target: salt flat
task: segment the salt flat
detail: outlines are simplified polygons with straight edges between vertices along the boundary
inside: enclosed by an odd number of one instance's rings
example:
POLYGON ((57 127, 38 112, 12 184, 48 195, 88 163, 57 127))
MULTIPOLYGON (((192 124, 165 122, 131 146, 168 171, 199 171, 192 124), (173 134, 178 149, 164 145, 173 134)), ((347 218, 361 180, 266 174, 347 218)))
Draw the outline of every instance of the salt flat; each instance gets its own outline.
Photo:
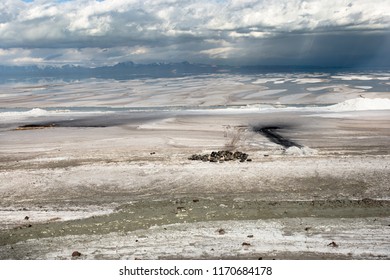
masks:
POLYGON ((210 259, 219 258, 294 258, 389 259, 390 172, 389 168, 390 110, 387 105, 389 93, 384 86, 389 75, 383 73, 355 76, 291 75, 286 77, 214 76, 122 81, 94 81, 58 84, 1 86, 0 151, 0 259, 70 259, 73 250, 79 250, 85 259, 168 258, 210 259), (192 154, 207 153, 220 150, 243 151, 249 154, 250 162, 228 161, 214 163, 188 160, 192 154), (273 127, 277 134, 300 145, 295 147, 283 147, 255 131, 252 127, 273 127), (363 81, 371 88, 356 88, 363 81))

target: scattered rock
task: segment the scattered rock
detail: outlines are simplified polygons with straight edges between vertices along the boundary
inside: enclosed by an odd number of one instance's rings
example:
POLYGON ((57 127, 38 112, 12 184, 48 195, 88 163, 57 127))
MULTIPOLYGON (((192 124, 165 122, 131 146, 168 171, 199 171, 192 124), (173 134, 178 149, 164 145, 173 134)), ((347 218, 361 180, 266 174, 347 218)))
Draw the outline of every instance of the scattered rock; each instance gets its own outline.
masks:
POLYGON ((312 227, 305 227, 305 231, 309 231, 311 228, 312 227))
POLYGON ((192 156, 187 159, 189 160, 198 160, 198 155, 194 155, 196 154, 192 155, 192 156))
POLYGON ((255 236, 251 234, 251 235, 246 236, 249 238, 253 238, 255 236))
POLYGON ((199 199, 193 199, 194 204, 195 203, 199 202, 199 199))
POLYGON ((368 198, 363 198, 362 201, 364 204, 369 204, 367 205, 374 204, 375 200, 368 198))
POLYGON ((26 215, 24 219, 26 220, 29 220, 29 217, 27 216, 26 215))
POLYGON ((218 162, 222 163, 226 161, 238 160, 241 162, 250 161, 248 162, 252 161, 252 159, 248 159, 249 155, 245 153, 238 151, 234 152, 228 151, 224 150, 226 151, 213 151, 209 154, 203 154, 205 155, 199 154, 194 154, 192 155, 187 159, 192 160, 200 160, 205 162, 209 161, 210 162, 218 162))
POLYGON ((209 160, 211 161, 211 160, 208 155, 203 155, 202 157, 201 155, 201 160, 205 162, 209 160))
POLYGON ((79 251, 75 251, 72 253, 72 257, 80 257, 82 255, 79 251))
POLYGON ((211 157, 210 160, 210 162, 218 162, 218 159, 213 157, 211 157))
POLYGON ((245 242, 244 243, 243 241, 242 246, 250 246, 252 244, 245 242))
POLYGON ((332 242, 327 245, 327 246, 334 247, 335 248, 339 246, 340 245, 336 244, 333 240, 332 242))
POLYGON ((157 154, 154 152, 150 152, 150 156, 151 155, 157 154))
POLYGON ((225 234, 225 230, 221 228, 222 229, 218 229, 217 232, 221 235, 225 234))
POLYGON ((263 260, 263 258, 261 257, 259 257, 258 260, 263 260))
POLYGON ((27 225, 28 229, 29 228, 33 226, 30 224, 27 225))

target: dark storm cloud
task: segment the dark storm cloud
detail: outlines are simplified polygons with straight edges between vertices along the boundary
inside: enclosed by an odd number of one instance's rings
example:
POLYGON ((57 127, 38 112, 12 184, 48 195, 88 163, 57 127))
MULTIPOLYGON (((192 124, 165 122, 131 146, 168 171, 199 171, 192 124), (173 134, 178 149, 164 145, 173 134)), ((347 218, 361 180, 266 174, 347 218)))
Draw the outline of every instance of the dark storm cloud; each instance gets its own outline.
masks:
POLYGON ((17 0, 3 0, 0 4, 0 60, 7 64, 59 64, 70 63, 94 66, 132 60, 139 62, 192 60, 196 62, 244 64, 305 64, 348 65, 362 63, 379 63, 388 65, 389 56, 385 50, 389 47, 390 16, 384 12, 390 10, 390 2, 379 0, 356 0, 352 2, 339 0, 307 0, 246 0, 234 1, 212 0, 190 1, 160 0, 111 0, 102 1, 82 0, 59 1, 37 0, 28 3, 17 0))
POLYGON ((245 42, 245 47, 246 53, 239 61, 245 64, 266 64, 289 65, 353 66, 390 66, 390 58, 388 51, 390 48, 390 33, 380 32, 342 32, 341 33, 297 34, 285 34, 278 36, 263 39, 261 43, 257 40, 249 40, 245 42))

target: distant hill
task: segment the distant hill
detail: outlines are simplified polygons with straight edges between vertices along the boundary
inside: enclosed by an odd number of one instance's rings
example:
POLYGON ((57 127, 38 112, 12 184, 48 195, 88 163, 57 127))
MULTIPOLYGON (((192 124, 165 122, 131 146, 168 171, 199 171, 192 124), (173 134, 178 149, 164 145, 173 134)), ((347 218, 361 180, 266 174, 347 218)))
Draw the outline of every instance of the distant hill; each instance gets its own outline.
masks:
POLYGON ((164 63, 138 64, 131 62, 122 62, 112 66, 105 66, 93 68, 70 65, 58 66, 46 66, 42 67, 38 66, 0 66, 0 79, 5 79, 42 78, 56 78, 71 79, 94 78, 128 79, 143 77, 174 77, 192 75, 208 74, 226 72, 231 72, 234 67, 224 66, 217 66, 202 64, 192 64, 187 62, 175 63, 164 63))

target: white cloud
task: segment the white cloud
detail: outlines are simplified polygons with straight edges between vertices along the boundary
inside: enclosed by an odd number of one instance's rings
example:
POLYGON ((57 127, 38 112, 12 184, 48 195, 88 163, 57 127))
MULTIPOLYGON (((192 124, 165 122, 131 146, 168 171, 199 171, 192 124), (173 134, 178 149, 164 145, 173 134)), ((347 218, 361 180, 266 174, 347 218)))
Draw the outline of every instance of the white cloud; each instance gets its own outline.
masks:
POLYGON ((229 58, 230 54, 237 51, 237 49, 230 47, 224 47, 220 48, 215 48, 201 51, 201 53, 207 54, 208 55, 212 58, 216 58, 220 59, 222 58, 224 59, 229 58))
POLYGON ((148 53, 148 49, 144 47, 138 47, 140 48, 136 48, 129 53, 132 55, 137 55, 144 54, 148 53))
MULTIPOLYGON (((253 40, 257 40, 261 46, 274 37, 287 36, 294 34, 331 34, 343 32, 380 32, 384 34, 390 30, 390 14, 385 12, 390 10, 390 1, 376 0, 243 0, 181 0, 107 0, 103 1, 89 0, 72 0, 63 2, 44 0, 38 0, 28 3, 18 0, 3 0, 0 4, 0 48, 23 49, 34 49, 36 53, 51 55, 59 50, 64 50, 62 58, 67 57, 67 49, 113 49, 103 54, 117 54, 120 47, 128 50, 122 53, 124 59, 145 58, 146 52, 136 50, 146 50, 150 56, 152 51, 156 52, 153 57, 162 59, 175 56, 173 52, 185 56, 219 58, 227 59, 241 56, 240 52, 247 47, 254 46, 253 40), (46 50, 40 52, 35 49, 46 50)), ((90 58, 87 51, 80 51, 86 56, 85 60, 90 58)))
POLYGON ((39 64, 42 63, 43 59, 42 58, 26 57, 19 57, 12 60, 14 64, 19 65, 39 64))

